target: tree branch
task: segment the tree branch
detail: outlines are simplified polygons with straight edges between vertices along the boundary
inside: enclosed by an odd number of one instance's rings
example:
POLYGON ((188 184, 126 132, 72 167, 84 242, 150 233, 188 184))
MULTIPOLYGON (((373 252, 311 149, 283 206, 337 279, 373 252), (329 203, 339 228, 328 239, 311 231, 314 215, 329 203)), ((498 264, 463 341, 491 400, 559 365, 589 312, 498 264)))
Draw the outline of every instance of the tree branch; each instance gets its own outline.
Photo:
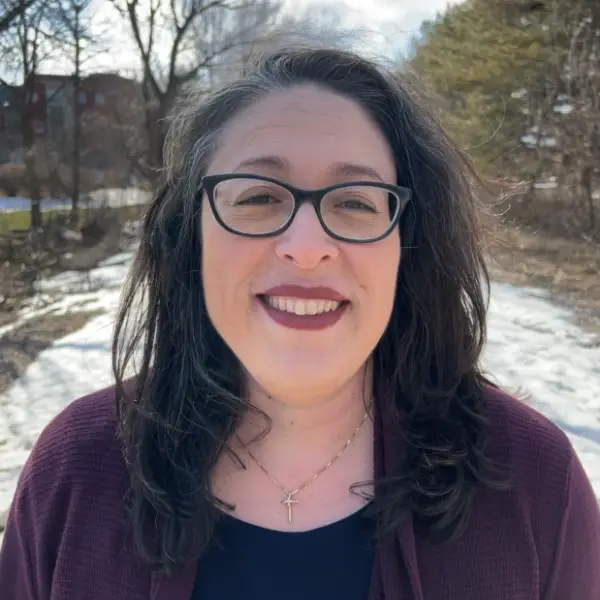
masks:
POLYGON ((19 17, 23 11, 28 9, 39 0, 16 0, 13 6, 8 8, 4 15, 0 17, 0 33, 6 32, 19 17))
MULTIPOLYGON (((169 63, 167 86, 169 90, 172 88, 171 81, 175 78, 176 62, 180 52, 180 45, 187 31, 194 21, 210 10, 217 7, 228 8, 226 0, 213 0, 200 7, 194 2, 191 6, 190 10, 182 25, 178 27, 176 16, 174 13, 175 30, 176 32, 171 49, 169 63)), ((194 71, 197 73, 201 66, 194 71)), ((172 8, 173 4, 174 0, 172 0, 172 8)))

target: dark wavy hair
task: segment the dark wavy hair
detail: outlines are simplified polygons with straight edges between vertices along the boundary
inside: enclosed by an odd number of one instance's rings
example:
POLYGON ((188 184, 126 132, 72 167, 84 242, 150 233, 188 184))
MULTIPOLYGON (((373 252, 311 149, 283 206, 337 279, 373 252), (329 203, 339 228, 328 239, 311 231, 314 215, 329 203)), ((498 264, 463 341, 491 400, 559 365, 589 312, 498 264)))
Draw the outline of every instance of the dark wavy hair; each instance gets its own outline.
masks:
POLYGON ((164 180, 145 215, 140 244, 126 285, 118 316, 113 351, 119 429, 130 477, 129 511, 135 543, 142 557, 168 574, 205 552, 212 539, 220 512, 210 487, 211 473, 243 414, 251 408, 243 397, 241 364, 214 329, 205 307, 201 266, 202 243, 197 189, 225 126, 234 115, 271 92, 308 83, 342 94, 361 105, 383 132, 395 156, 399 184, 412 190, 413 198, 400 223, 403 250, 393 310, 389 324, 372 357, 376 406, 399 430, 408 448, 400 471, 375 484, 374 510, 379 534, 396 528, 409 510, 421 530, 444 539, 456 537, 463 527, 471 499, 478 485, 501 486, 488 472, 483 395, 487 382, 478 365, 485 339, 488 277, 483 255, 473 170, 405 78, 353 53, 329 48, 298 48, 273 51, 253 62, 239 79, 200 99, 190 98, 176 113, 166 140, 164 180))

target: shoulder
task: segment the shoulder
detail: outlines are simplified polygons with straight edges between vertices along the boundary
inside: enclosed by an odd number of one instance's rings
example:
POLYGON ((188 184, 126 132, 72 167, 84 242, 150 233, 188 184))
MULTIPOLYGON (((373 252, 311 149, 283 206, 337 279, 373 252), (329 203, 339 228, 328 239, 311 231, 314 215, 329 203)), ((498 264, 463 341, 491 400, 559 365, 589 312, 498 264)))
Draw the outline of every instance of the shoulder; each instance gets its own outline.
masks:
POLYGON ((68 469, 76 469, 78 464, 86 465, 86 471, 94 464, 112 458, 119 453, 119 444, 117 436, 117 425, 115 405, 115 389, 110 387, 95 392, 75 400, 59 413, 43 430, 33 448, 30 462, 52 464, 56 467, 61 466, 68 469))
POLYGON ((110 387, 87 395, 74 401, 59 413, 41 432, 20 474, 15 500, 22 496, 27 497, 36 504, 48 505, 55 499, 61 498, 65 504, 76 497, 92 496, 97 492, 104 496, 112 491, 121 490, 126 477, 126 471, 121 444, 118 438, 114 388, 110 387))
POLYGON ((484 414, 488 421, 488 433, 489 453, 494 462, 504 466, 524 494, 541 492, 549 486, 557 491, 566 489, 575 452, 569 439, 563 430, 525 401, 496 388, 487 386, 484 395, 484 414))
MULTIPOLYGON (((494 463, 502 466, 509 476, 510 488, 508 494, 484 495, 479 504, 480 518, 489 520, 490 516, 516 539, 530 535, 536 550, 536 562, 545 593, 544 598, 561 600, 565 598, 587 600, 592 598, 600 585, 600 515, 599 504, 589 479, 567 435, 556 425, 527 403, 490 386, 484 394, 484 412, 488 420, 488 456, 494 463)), ((499 531, 496 541, 502 536, 499 531)))
POLYGON ((592 515, 596 503, 590 483, 571 443, 564 431, 528 403, 498 389, 488 387, 484 396, 484 413, 488 420, 487 457, 509 481, 509 493, 496 498, 502 511, 510 504, 521 516, 536 540, 536 544, 542 554, 554 547, 568 506, 573 503, 580 503, 581 512, 592 515), (583 495, 577 490, 586 490, 583 495))
POLYGON ((146 570, 136 554, 127 517, 126 497, 129 490, 129 476, 118 434, 114 388, 107 388, 75 400, 49 423, 41 433, 20 474, 15 494, 8 515, 3 546, 0 555, 0 582, 8 584, 8 595, 12 598, 27 598, 72 597, 72 593, 86 589, 98 588, 98 597, 112 597, 127 579, 140 588, 136 598, 149 597, 145 588, 146 570), (77 568, 94 564, 97 569, 77 568))

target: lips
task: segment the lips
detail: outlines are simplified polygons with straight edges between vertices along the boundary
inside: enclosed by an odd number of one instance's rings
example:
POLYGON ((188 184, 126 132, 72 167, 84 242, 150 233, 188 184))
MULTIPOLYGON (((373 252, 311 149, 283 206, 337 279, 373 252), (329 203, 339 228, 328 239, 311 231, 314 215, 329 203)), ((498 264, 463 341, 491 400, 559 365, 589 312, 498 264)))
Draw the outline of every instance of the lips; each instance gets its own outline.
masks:
POLYGON ((269 289, 258 295, 259 302, 269 317, 279 324, 292 329, 317 330, 331 327, 340 320, 349 304, 349 300, 332 288, 322 286, 308 287, 293 285, 281 285, 269 289))
POLYGON ((290 284, 274 286, 262 292, 261 296, 280 297, 286 297, 310 300, 327 300, 339 302, 349 301, 348 299, 334 289, 324 286, 318 286, 308 287, 290 284))

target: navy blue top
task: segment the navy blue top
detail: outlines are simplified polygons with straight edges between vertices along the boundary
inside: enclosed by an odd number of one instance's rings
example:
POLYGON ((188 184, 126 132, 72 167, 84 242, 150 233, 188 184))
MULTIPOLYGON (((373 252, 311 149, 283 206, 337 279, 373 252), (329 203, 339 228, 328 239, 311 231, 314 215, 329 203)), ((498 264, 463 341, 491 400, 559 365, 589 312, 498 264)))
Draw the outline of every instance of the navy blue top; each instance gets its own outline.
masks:
POLYGON ((367 600, 373 563, 372 521, 364 517, 363 509, 335 523, 305 532, 283 532, 252 525, 227 515, 219 525, 220 548, 217 544, 200 560, 191 600, 330 600, 340 598, 347 600, 367 600))

